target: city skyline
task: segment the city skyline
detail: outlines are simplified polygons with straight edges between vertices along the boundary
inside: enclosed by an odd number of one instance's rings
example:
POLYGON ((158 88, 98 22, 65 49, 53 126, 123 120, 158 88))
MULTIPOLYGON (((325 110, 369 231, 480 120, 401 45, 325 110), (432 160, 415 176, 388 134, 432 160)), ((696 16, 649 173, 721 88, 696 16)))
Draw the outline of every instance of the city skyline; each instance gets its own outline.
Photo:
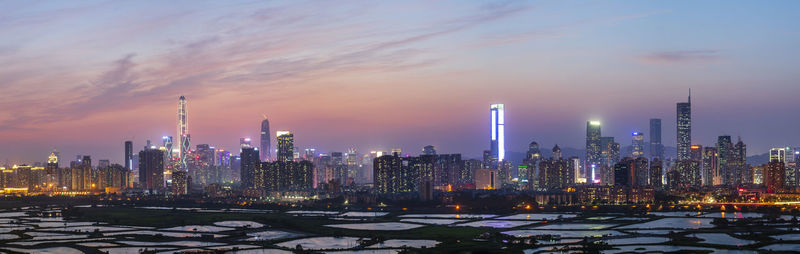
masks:
MULTIPOLYGON (((198 144, 212 144, 233 151, 240 137, 258 138, 261 114, 269 115, 272 130, 288 130, 296 135, 295 146, 329 152, 355 147, 362 151, 398 148, 416 154, 424 145, 433 145, 442 153, 460 153, 469 158, 479 158, 487 146, 486 104, 505 103, 507 152, 524 152, 532 140, 545 147, 583 147, 586 120, 599 120, 603 126, 603 136, 612 136, 626 146, 629 134, 638 130, 648 134, 648 119, 662 118, 662 145, 675 147, 675 104, 682 101, 688 88, 692 87, 692 144, 714 146, 718 136, 744 137, 750 155, 767 153, 770 148, 800 144, 800 135, 794 130, 800 120, 774 108, 786 108, 790 113, 799 90, 792 68, 800 58, 791 49, 800 36, 785 24, 797 9, 796 4, 765 6, 747 3, 722 6, 698 2, 689 7, 676 3, 607 4, 591 15, 585 16, 596 4, 515 2, 503 4, 463 5, 452 3, 393 3, 407 11, 454 9, 442 17, 402 23, 380 17, 387 11, 378 6, 333 5, 311 14, 296 10, 310 4, 289 2, 262 7, 237 3, 205 3, 182 10, 155 11, 144 17, 120 17, 108 22, 81 26, 76 13, 97 14, 108 10, 108 5, 60 3, 49 6, 21 6, 0 32, 6 40, 0 40, 0 62, 13 67, 0 72, 2 111, 0 115, 0 162, 44 162, 55 147, 64 159, 84 154, 122 164, 124 142, 131 139, 137 152, 148 138, 155 142, 163 136, 175 136, 175 97, 187 95, 192 149, 198 144), (104 45, 139 37, 98 52, 83 42, 88 38, 104 45), (258 37, 253 24, 265 24, 276 39, 258 37), (30 31, 49 33, 49 39, 64 42, 56 45, 30 37, 30 31), (222 20, 233 26, 195 28, 191 22, 214 24, 211 20, 222 20), (770 13, 773 19, 755 21, 749 12, 770 13), (683 35, 684 41, 655 42, 651 39, 683 35), (306 43, 291 46, 280 44, 281 39, 291 41, 308 38, 306 43), (534 21, 542 27, 524 28, 510 24, 534 21), (318 19, 342 17, 346 13, 353 17, 337 22, 323 22, 318 19), (697 14, 697 9, 713 11, 713 18, 697 14), (564 9, 577 11, 556 19, 564 9), (339 28, 334 32, 314 34, 327 28, 339 28), (118 36, 105 36, 119 26, 118 36), (739 24, 737 31, 725 28, 730 24, 739 24), (365 52, 354 50, 352 45, 372 50, 365 52), (617 65, 620 70, 604 68, 600 65, 617 65), (168 35, 182 27, 189 31, 168 35), (167 23, 165 17, 182 17, 167 23)), ((151 3, 125 3, 138 10, 158 9, 151 3)))

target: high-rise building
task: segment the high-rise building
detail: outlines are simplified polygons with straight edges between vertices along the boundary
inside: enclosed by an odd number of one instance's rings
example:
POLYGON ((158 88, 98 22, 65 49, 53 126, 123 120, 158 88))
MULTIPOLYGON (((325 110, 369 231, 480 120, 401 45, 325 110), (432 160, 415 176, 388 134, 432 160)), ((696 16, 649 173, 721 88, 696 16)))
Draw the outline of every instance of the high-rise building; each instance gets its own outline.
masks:
POLYGON ((413 183, 416 179, 413 178, 410 162, 404 160, 397 155, 384 155, 375 159, 373 163, 373 174, 374 180, 373 180, 375 188, 379 193, 392 194, 414 191, 413 183))
POLYGON ((288 131, 277 131, 276 135, 277 139, 278 152, 277 155, 277 161, 283 161, 287 162, 289 161, 293 161, 294 155, 294 143, 293 134, 288 131))
MULTIPOLYGON (((491 131, 490 147, 491 155, 492 160, 496 160, 498 162, 505 160, 505 140, 504 117, 504 104, 492 104, 490 107, 491 131)), ((493 165, 493 168, 497 166, 498 165, 493 165)))
POLYGON ((253 147, 252 145, 251 138, 247 137, 244 137, 240 138, 240 148, 249 148, 253 147))
POLYGON ((428 146, 423 147, 422 152, 423 155, 436 155, 436 151, 434 146, 430 145, 426 145, 428 146))
POLYGON ((773 193, 778 192, 784 189, 785 177, 785 167, 784 163, 775 161, 777 162, 770 162, 764 167, 763 180, 768 193, 773 193))
POLYGON ((734 146, 730 164, 733 171, 733 178, 734 176, 733 184, 737 186, 744 184, 751 184, 753 181, 753 177, 752 172, 749 166, 746 161, 747 154, 746 153, 746 146, 741 139, 741 137, 739 137, 737 142, 734 146))
POLYGON ((632 135, 632 154, 631 152, 632 157, 643 157, 644 155, 644 134, 640 132, 633 132, 632 135))
POLYGON ((693 160, 682 160, 676 162, 676 170, 679 174, 678 183, 679 188, 696 188, 701 186, 702 184, 701 161, 697 160, 693 160))
POLYGON ((125 168, 129 170, 133 170, 133 145, 132 141, 125 141, 124 146, 124 153, 125 151, 124 158, 125 168))
POLYGON ((600 165, 595 165, 598 167, 603 165, 611 167, 615 164, 620 161, 620 144, 614 141, 614 137, 600 137, 601 155, 601 161, 600 165))
POLYGON ((260 167, 259 154, 257 148, 247 147, 242 149, 240 156, 240 168, 241 172, 240 175, 241 183, 243 188, 254 188, 259 187, 258 185, 263 182, 263 174, 259 174, 258 170, 260 167))
POLYGON ((188 127, 187 106, 186 99, 182 94, 179 99, 178 106, 178 120, 177 131, 178 139, 179 155, 178 153, 179 159, 178 168, 185 170, 187 167, 187 163, 186 161, 187 155, 190 149, 190 139, 188 131, 188 127))
POLYGON ((551 155, 552 159, 557 160, 563 159, 562 158, 562 151, 560 147, 557 144, 553 147, 551 155))
POLYGON ((661 119, 655 118, 650 119, 650 159, 658 158, 664 160, 664 154, 662 141, 661 128, 661 119))
POLYGON ((700 145, 692 145, 690 148, 690 159, 696 161, 702 161, 703 157, 703 147, 700 145))
POLYGON ((654 157, 654 159, 650 161, 649 181, 649 185, 658 190, 662 188, 663 184, 663 163, 659 157, 654 157))
POLYGON ((145 149, 139 152, 139 180, 142 188, 154 190, 155 189, 159 189, 164 187, 164 155, 163 151, 149 147, 145 147, 145 149))
POLYGON ((189 189, 188 176, 186 172, 184 171, 176 171, 172 173, 172 191, 174 195, 183 195, 188 194, 189 189))
POLYGON ((162 144, 165 149, 166 157, 165 156, 166 161, 171 162, 173 158, 173 137, 171 136, 163 136, 162 139, 162 144))
POLYGON ((527 180, 523 185, 523 189, 529 190, 533 190, 537 186, 538 180, 537 176, 539 171, 539 164, 542 159, 540 149, 538 143, 534 141, 529 144, 528 150, 526 154, 526 158, 523 160, 523 164, 526 168, 525 172, 518 172, 519 178, 527 180))
POLYGON ((476 189, 486 190, 497 189, 499 186, 497 180, 497 170, 489 169, 478 169, 474 171, 475 179, 475 185, 476 189))
POLYGON ((719 164, 718 169, 720 173, 721 185, 735 185, 733 180, 734 176, 732 167, 733 153, 733 145, 730 136, 724 135, 718 137, 717 147, 718 157, 719 164))
POLYGON ((265 115, 261 123, 260 143, 260 147, 261 151, 260 153, 262 161, 269 161, 271 157, 271 146, 269 122, 265 115))
POLYGON ((689 94, 688 101, 684 103, 677 103, 677 160, 690 160, 691 134, 691 94, 689 94))
POLYGON ((704 147, 703 152, 702 169, 703 179, 702 181, 704 186, 712 186, 721 184, 721 179, 719 169, 719 155, 716 147, 708 146, 710 147, 704 147))
POLYGON ((769 162, 786 162, 786 157, 787 157, 785 148, 771 148, 769 154, 769 162))
POLYGON ((586 129, 586 167, 588 168, 592 165, 599 165, 603 162, 601 157, 603 148, 601 146, 601 123, 598 121, 588 121, 586 129))
POLYGON ((571 168, 569 160, 558 158, 554 156, 553 158, 542 160, 539 165, 540 172, 539 173, 539 187, 551 190, 556 190, 564 188, 574 183, 574 167, 571 168))

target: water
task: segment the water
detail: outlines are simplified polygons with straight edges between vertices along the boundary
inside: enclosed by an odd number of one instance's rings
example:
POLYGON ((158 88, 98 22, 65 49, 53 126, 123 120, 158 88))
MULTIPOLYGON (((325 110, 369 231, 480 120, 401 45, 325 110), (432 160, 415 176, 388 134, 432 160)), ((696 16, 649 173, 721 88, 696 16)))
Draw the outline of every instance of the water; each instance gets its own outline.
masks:
POLYGON ((572 238, 595 237, 609 236, 626 235, 618 231, 610 230, 583 231, 573 230, 565 230, 561 231, 557 230, 532 230, 528 229, 524 230, 517 230, 501 232, 504 234, 519 237, 528 237, 538 235, 559 235, 563 238, 572 238))
POLYGON ((714 226, 711 223, 712 219, 702 218, 664 218, 653 221, 620 227, 617 229, 658 229, 663 228, 686 229, 692 229, 709 228, 714 226))
POLYGON ((559 217, 564 218, 573 218, 577 216, 576 214, 534 214, 529 213, 525 214, 519 214, 497 218, 501 220, 555 220, 559 218, 559 217))
POLYGON ((448 225, 461 222, 463 222, 466 220, 452 219, 434 219, 414 218, 410 218, 406 219, 402 219, 399 221, 404 222, 419 223, 423 224, 438 225, 448 225))
POLYGON ((665 237, 634 237, 632 238, 628 238, 612 239, 606 240, 606 243, 613 245, 618 245, 639 244, 644 244, 661 243, 666 242, 672 239, 665 237))
POLYGON ((701 242, 713 244, 717 244, 738 246, 742 246, 751 244, 756 243, 756 241, 739 239, 723 233, 700 233, 698 234, 690 234, 690 236, 698 237, 703 240, 701 242))
POLYGON ((389 214, 386 212, 349 212, 345 213, 338 216, 347 217, 381 217, 389 214))
POLYGON ((512 228, 522 226, 531 225, 537 222, 523 221, 513 221, 491 220, 480 220, 482 221, 477 221, 460 224, 455 225, 457 226, 480 227, 503 228, 512 228))
POLYGON ((300 239, 279 243, 276 245, 282 247, 294 249, 298 244, 302 246, 303 249, 312 250, 339 249, 350 249, 360 245, 357 242, 359 238, 351 237, 314 237, 312 238, 308 238, 300 239))
POLYGON ((116 248, 101 248, 100 251, 102 252, 106 252, 109 254, 137 254, 141 253, 145 249, 150 251, 159 250, 174 250, 175 248, 153 247, 120 247, 116 248))
MULTIPOLYGON (((105 236, 129 235, 145 235, 154 236, 160 234, 167 237, 185 238, 190 237, 200 237, 204 234, 200 233, 180 232, 151 231, 153 230, 140 230, 136 231, 130 231, 118 232, 104 233, 105 236)), ((217 234, 213 234, 214 238, 224 237, 227 235, 217 234)))
POLYGON ((369 246, 368 248, 408 248, 406 247, 415 248, 424 248, 422 247, 429 248, 434 247, 440 243, 440 242, 432 240, 387 240, 381 243, 369 246))
POLYGON ((569 229, 590 230, 596 230, 605 229, 610 227, 617 226, 617 224, 594 224, 572 223, 559 223, 555 224, 549 224, 542 226, 537 227, 534 229, 549 229, 564 230, 569 229))
POLYGON ((199 232, 217 232, 233 230, 233 228, 227 227, 212 226, 204 225, 191 225, 187 226, 180 226, 169 228, 165 228, 160 230, 175 231, 199 232))
POLYGON ((346 224, 340 224, 324 225, 329 227, 349 229, 358 230, 365 230, 386 231, 390 231, 405 230, 417 228, 421 227, 424 225, 406 223, 398 222, 385 222, 381 223, 368 223, 346 224))
POLYGON ((279 239, 292 238, 302 236, 302 234, 299 234, 282 231, 276 230, 271 230, 269 231, 264 231, 247 233, 247 236, 250 236, 244 241, 256 241, 275 240, 279 239))
POLYGON ((774 251, 791 251, 796 252, 800 251, 800 244, 774 244, 766 246, 760 248, 763 250, 774 251))
POLYGON ((497 217, 497 215, 491 214, 405 214, 398 217, 405 218, 437 218, 460 219, 485 219, 490 218, 497 217))
POLYGON ((21 253, 44 254, 82 254, 84 253, 74 248, 64 247, 51 247, 53 248, 32 249, 10 248, 3 248, 3 249, 21 253))
POLYGON ((211 242, 193 241, 180 241, 158 242, 131 241, 116 241, 116 243, 134 246, 169 246, 192 247, 199 247, 216 246, 227 245, 224 243, 211 242))
POLYGON ((263 224, 251 221, 222 221, 220 222, 216 222, 213 224, 217 226, 228 227, 232 227, 234 228, 239 227, 256 228, 260 228, 265 226, 263 224))

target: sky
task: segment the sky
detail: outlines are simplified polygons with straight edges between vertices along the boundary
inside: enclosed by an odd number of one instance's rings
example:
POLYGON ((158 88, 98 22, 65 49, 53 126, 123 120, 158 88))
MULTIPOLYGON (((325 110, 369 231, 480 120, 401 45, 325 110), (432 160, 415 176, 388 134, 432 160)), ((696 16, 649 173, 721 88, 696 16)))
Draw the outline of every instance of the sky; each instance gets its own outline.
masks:
POLYGON ((435 145, 439 153, 459 153, 476 158, 489 146, 489 104, 506 104, 507 151, 525 151, 529 142, 536 141, 543 146, 584 147, 586 120, 601 120, 604 136, 613 136, 624 145, 629 145, 631 131, 648 132, 649 118, 663 118, 663 144, 675 146, 676 102, 683 102, 692 88, 693 144, 713 145, 719 135, 741 136, 751 154, 765 153, 772 147, 799 145, 800 55, 800 1, 234 1, 0 1, 0 94, 0 162, 23 163, 42 161, 56 148, 65 162, 80 154, 122 163, 124 141, 132 140, 138 152, 148 138, 159 144, 161 136, 176 134, 178 96, 187 96, 189 129, 193 142, 237 151, 239 137, 258 137, 261 118, 266 114, 273 130, 292 130, 297 149, 314 148, 321 152, 342 151, 355 146, 360 152, 398 148, 415 155, 426 145, 435 145))

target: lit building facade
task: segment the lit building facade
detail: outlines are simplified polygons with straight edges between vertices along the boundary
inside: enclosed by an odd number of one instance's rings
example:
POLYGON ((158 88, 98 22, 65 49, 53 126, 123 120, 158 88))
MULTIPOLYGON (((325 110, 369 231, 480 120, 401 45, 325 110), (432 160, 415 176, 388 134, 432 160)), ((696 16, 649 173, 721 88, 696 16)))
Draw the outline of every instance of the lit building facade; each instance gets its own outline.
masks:
POLYGON ((185 96, 180 96, 178 104, 178 120, 177 131, 179 152, 178 155, 179 165, 178 169, 187 170, 187 164, 186 160, 190 149, 190 137, 188 131, 187 103, 185 96))
POLYGON ((586 129, 586 167, 588 168, 592 165, 599 165, 603 163, 603 161, 601 157, 603 148, 601 146, 601 123, 598 121, 588 121, 586 129))
POLYGON ((261 161, 270 161, 271 157, 271 144, 269 122, 265 115, 261 123, 260 142, 260 155, 261 161))
POLYGON ((632 135, 632 151, 631 156, 634 157, 643 157, 644 155, 644 134, 640 132, 633 132, 632 135))
MULTIPOLYGON (((490 142, 491 160, 499 162, 505 160, 505 139, 504 116, 504 104, 490 104, 490 109, 491 131, 490 142)), ((498 165, 493 165, 494 168, 498 165)))
POLYGON ((691 132, 691 95, 689 95, 687 102, 683 103, 677 103, 677 160, 690 160, 691 132))
POLYGON ((293 134, 288 131, 279 131, 276 133, 278 150, 277 157, 277 161, 285 161, 283 162, 293 161, 294 157, 294 141, 293 134))

